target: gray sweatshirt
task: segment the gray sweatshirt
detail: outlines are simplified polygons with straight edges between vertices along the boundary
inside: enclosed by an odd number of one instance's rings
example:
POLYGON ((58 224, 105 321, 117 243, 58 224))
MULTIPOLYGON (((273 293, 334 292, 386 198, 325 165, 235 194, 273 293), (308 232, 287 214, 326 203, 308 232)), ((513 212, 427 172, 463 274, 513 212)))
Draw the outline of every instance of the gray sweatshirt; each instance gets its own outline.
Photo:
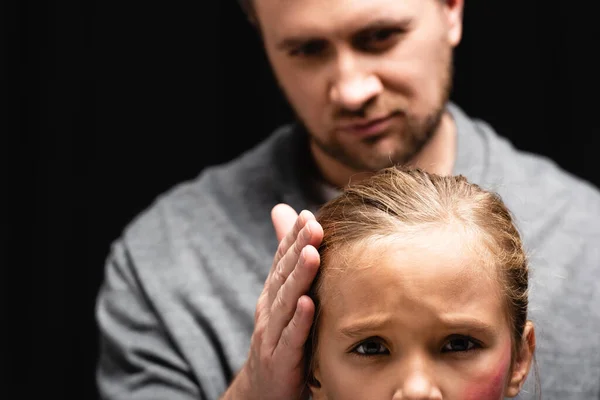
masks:
MULTIPOLYGON (((196 178, 173 187, 133 220, 113 244, 106 262, 105 278, 98 297, 96 315, 101 337, 97 376, 101 399, 161 400, 216 399, 222 394, 247 357, 255 307, 278 244, 270 219, 271 207, 283 201, 299 211, 306 209, 314 211, 325 199, 315 183, 315 172, 308 160, 308 149, 305 135, 293 125, 281 127, 260 144, 228 163, 203 169, 196 178)), ((483 121, 470 118, 456 105, 450 104, 449 109, 458 127, 457 158, 454 173, 465 175, 473 182, 499 193, 514 214, 530 256, 531 270, 530 317, 536 325, 538 377, 544 399, 600 399, 600 190, 564 171, 549 159, 517 150, 483 121)), ((519 399, 533 399, 536 375, 531 373, 519 399)))

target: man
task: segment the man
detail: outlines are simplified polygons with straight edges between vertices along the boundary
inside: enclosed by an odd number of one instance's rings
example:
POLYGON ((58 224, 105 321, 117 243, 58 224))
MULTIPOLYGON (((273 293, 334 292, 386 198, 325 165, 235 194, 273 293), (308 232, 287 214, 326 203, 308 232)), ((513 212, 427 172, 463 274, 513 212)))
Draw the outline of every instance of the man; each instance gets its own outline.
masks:
MULTIPOLYGON (((537 361, 544 399, 600 399, 600 212, 600 192, 587 183, 564 172, 547 159, 516 150, 484 122, 472 119, 450 100, 452 52, 461 39, 463 0, 249 0, 245 6, 261 37, 277 79, 300 121, 283 127, 258 146, 228 164, 207 168, 195 179, 175 187, 132 222, 112 248, 98 302, 97 314, 102 343, 97 379, 103 399, 294 399, 304 395, 302 349, 313 319, 314 305, 305 294, 320 264, 316 249, 323 235, 320 227, 312 214, 341 187, 383 167, 401 162, 441 174, 464 174, 475 183, 500 192, 521 227, 533 271, 530 318, 538 325, 537 361)), ((522 391, 521 398, 533 397, 533 388, 522 391)))

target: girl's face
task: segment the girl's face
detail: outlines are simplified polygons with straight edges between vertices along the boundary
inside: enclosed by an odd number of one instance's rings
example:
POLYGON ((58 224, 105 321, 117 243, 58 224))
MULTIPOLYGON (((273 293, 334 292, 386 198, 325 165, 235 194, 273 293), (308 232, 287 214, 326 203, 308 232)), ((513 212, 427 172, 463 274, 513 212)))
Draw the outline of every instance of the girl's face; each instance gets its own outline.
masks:
MULTIPOLYGON (((484 263, 484 258, 477 255, 475 246, 468 247, 462 234, 445 229, 418 235, 409 240, 396 237, 352 246, 342 250, 343 257, 335 257, 328 267, 332 273, 324 277, 321 295, 322 306, 315 358, 314 376, 320 384, 312 387, 314 399, 345 399, 429 399, 490 400, 517 396, 529 370, 532 350, 526 343, 513 360, 511 356, 512 333, 506 317, 500 285, 493 267, 484 263)), ((533 327, 528 323, 526 335, 532 343, 533 327)))

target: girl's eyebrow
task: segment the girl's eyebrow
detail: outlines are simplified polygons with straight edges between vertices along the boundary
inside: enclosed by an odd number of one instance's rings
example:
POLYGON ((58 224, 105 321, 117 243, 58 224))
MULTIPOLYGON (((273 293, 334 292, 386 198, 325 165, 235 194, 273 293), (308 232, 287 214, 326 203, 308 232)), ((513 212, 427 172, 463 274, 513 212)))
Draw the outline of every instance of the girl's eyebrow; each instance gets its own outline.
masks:
POLYGON ((384 314, 378 314, 380 315, 375 315, 352 322, 345 326, 340 327, 339 334, 343 337, 351 339, 362 337, 367 333, 384 329, 392 324, 391 316, 384 314))
MULTIPOLYGON (((497 332, 497 328, 490 323, 481 319, 469 315, 451 314, 438 316, 439 324, 439 329, 448 330, 462 331, 494 336, 497 332)), ((368 334, 388 328, 393 324, 392 319, 390 315, 384 314, 378 314, 355 321, 339 328, 339 333, 341 337, 352 339, 363 337, 368 334)))
POLYGON ((447 314, 439 317, 441 327, 448 330, 453 330, 466 331, 475 333, 479 333, 487 335, 493 335, 497 333, 498 328, 491 323, 479 318, 468 315, 455 314, 447 314))

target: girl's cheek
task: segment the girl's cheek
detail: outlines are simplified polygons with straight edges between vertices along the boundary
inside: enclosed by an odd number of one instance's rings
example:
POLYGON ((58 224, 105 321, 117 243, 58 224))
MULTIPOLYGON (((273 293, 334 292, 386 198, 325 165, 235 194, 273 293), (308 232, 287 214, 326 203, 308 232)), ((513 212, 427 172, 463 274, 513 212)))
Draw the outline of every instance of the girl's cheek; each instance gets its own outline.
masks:
POLYGON ((471 383, 465 389, 463 399, 468 400, 499 400, 504 399, 504 394, 510 360, 510 349, 501 361, 496 364, 494 368, 491 368, 480 375, 471 383))

